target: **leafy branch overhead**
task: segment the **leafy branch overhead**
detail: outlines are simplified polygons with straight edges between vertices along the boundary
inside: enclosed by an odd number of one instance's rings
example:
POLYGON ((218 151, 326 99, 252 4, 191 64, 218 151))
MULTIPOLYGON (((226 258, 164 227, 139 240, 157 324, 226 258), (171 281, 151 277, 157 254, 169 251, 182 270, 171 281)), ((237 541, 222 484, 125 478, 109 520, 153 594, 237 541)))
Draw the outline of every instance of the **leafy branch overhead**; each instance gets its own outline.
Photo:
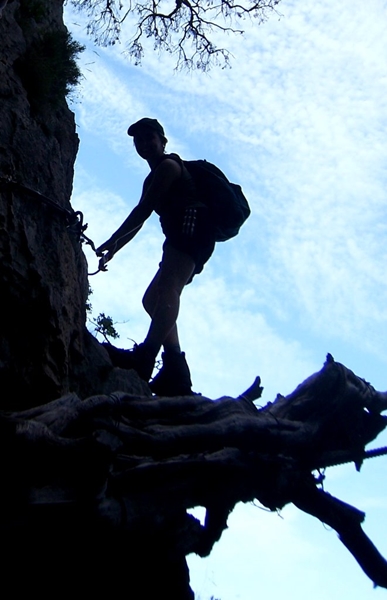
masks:
POLYGON ((106 342, 109 342, 108 338, 116 339, 120 337, 114 326, 113 318, 104 314, 106 313, 101 313, 95 318, 91 319, 91 321, 95 327, 94 329, 97 334, 101 334, 104 338, 106 342))
POLYGON ((78 10, 86 13, 89 20, 87 28, 95 43, 104 46, 113 45, 122 40, 122 26, 130 17, 134 19, 134 33, 128 42, 127 54, 139 65, 144 55, 144 39, 152 40, 154 49, 177 55, 177 67, 197 68, 206 71, 213 65, 228 66, 230 53, 226 48, 218 47, 214 41, 214 36, 217 32, 243 34, 243 21, 249 17, 257 20, 259 25, 266 20, 271 12, 275 10, 281 0, 244 0, 240 3, 230 0, 144 0, 140 2, 129 0, 71 0, 71 4, 78 10))

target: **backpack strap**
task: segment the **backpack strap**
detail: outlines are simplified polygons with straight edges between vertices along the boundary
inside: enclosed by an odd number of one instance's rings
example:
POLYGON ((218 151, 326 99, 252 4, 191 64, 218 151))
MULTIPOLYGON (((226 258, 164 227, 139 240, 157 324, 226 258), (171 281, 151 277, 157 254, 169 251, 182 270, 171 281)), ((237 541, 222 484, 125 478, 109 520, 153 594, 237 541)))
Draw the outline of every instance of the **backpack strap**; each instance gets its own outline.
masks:
POLYGON ((185 161, 183 161, 179 155, 174 153, 164 155, 163 159, 168 158, 176 161, 181 166, 182 172, 182 179, 186 182, 189 199, 186 199, 188 209, 189 208, 207 208, 207 204, 200 199, 196 183, 194 178, 187 168, 185 161))

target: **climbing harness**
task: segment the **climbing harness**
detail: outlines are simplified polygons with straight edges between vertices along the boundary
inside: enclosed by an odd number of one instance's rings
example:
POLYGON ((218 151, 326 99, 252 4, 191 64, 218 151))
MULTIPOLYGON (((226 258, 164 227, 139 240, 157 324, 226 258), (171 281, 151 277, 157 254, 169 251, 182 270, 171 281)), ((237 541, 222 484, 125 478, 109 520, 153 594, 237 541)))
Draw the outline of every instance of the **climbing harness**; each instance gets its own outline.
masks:
MULTIPOLYGON (((59 204, 43 194, 23 184, 17 182, 8 177, 4 177, 0 176, 0 188, 7 188, 13 191, 21 192, 30 196, 52 208, 64 216, 67 222, 67 229, 73 234, 78 237, 80 244, 84 243, 91 246, 92 250, 96 253, 95 243, 85 234, 88 224, 83 222, 84 218, 82 212, 68 209, 61 207, 59 204)), ((105 271, 108 269, 101 263, 102 259, 101 258, 99 269, 95 272, 87 275, 94 275, 101 271, 105 271)))

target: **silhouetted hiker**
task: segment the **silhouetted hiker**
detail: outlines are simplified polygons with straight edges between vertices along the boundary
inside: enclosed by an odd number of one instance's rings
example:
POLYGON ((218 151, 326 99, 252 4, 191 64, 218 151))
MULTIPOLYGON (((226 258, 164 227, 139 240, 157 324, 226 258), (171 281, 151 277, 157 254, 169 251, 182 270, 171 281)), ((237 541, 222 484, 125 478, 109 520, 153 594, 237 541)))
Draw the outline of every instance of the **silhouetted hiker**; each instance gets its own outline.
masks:
POLYGON ((142 379, 149 382, 159 350, 164 347, 162 368, 150 384, 152 391, 160 396, 192 394, 190 373, 184 354, 181 350, 176 323, 179 311, 180 296, 185 285, 189 284, 195 275, 201 272, 205 263, 213 253, 215 244, 213 228, 205 205, 197 200, 192 180, 178 155, 165 154, 166 139, 163 128, 156 119, 144 118, 129 127, 127 134, 134 137, 134 145, 139 156, 148 162, 151 172, 145 179, 140 201, 115 233, 96 250, 99 255, 106 251, 99 265, 104 265, 121 248, 135 236, 154 210, 159 215, 161 226, 166 238, 163 247, 162 259, 157 273, 143 296, 143 306, 152 319, 145 341, 126 353, 130 354, 129 365, 136 370, 142 379))

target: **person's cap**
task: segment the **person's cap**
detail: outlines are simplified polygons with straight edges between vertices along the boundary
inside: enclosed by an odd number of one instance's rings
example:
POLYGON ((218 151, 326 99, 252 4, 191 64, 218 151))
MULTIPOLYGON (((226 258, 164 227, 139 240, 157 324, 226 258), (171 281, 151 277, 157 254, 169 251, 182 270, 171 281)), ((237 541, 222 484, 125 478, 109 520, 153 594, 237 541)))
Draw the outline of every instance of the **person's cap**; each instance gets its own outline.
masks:
POLYGON ((138 131, 145 128, 151 129, 155 131, 160 134, 164 139, 165 137, 164 130, 160 123, 155 119, 147 118, 147 117, 141 119, 132 125, 128 128, 127 132, 129 136, 135 136, 138 131))

